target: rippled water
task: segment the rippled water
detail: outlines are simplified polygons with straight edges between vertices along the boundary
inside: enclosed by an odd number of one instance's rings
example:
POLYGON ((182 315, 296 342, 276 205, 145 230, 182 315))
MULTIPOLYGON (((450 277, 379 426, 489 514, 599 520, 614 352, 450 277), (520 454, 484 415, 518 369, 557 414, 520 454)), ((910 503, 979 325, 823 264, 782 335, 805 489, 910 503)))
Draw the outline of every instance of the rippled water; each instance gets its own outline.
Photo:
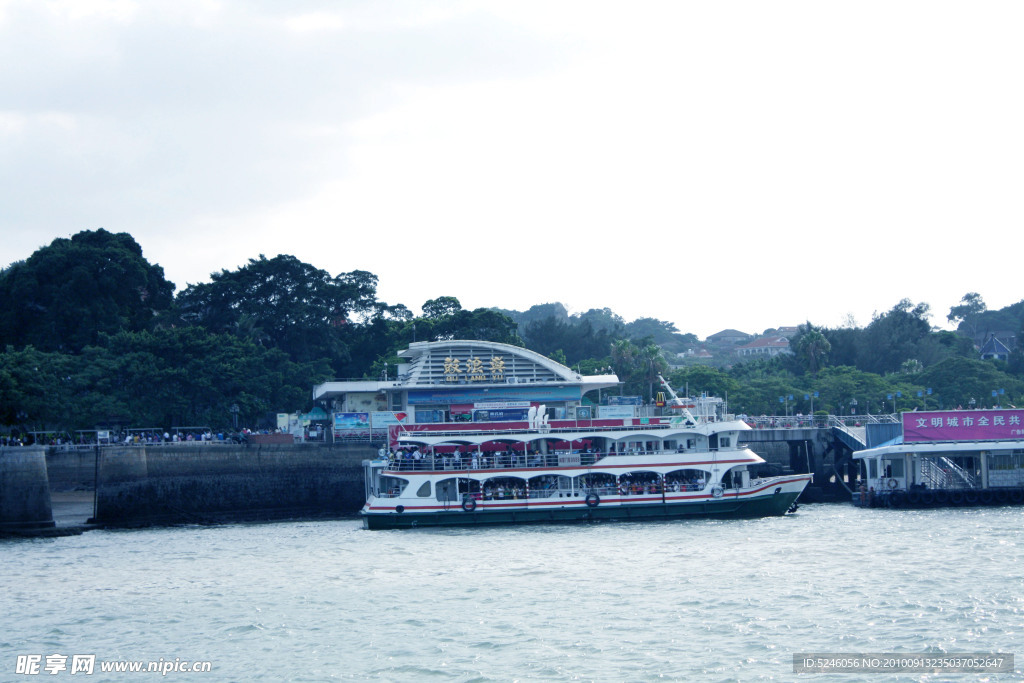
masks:
MULTIPOLYGON (((323 680, 327 679, 424 680, 791 680, 794 652, 1001 652, 1016 654, 1015 674, 956 676, 957 680, 1021 680, 1024 657, 1024 508, 895 511, 805 504, 796 515, 753 521, 696 521, 474 529, 364 531, 356 520, 91 532, 76 537, 0 542, 0 680, 32 680, 13 676, 18 654, 96 654, 98 660, 208 660, 213 673, 171 673, 168 680, 323 680)), ((950 676, 913 674, 902 680, 948 680, 950 676)), ((863 680, 882 680, 879 674, 864 674, 863 680)), ((44 679, 77 679, 66 673, 44 679)))

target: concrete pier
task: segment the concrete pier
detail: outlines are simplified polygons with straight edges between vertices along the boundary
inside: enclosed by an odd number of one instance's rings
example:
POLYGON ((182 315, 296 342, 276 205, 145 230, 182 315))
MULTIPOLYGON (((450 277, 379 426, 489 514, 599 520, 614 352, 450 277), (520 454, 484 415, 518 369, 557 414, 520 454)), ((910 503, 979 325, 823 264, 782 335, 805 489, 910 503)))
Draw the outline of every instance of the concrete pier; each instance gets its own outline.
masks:
POLYGON ((54 527, 44 448, 39 447, 0 448, 0 533, 28 531, 54 527))
POLYGON ((278 519, 301 516, 338 516, 355 514, 365 501, 361 461, 376 454, 369 445, 336 444, 240 445, 162 445, 103 448, 99 452, 95 523, 107 525, 135 525, 153 523, 215 523, 238 520, 278 519))

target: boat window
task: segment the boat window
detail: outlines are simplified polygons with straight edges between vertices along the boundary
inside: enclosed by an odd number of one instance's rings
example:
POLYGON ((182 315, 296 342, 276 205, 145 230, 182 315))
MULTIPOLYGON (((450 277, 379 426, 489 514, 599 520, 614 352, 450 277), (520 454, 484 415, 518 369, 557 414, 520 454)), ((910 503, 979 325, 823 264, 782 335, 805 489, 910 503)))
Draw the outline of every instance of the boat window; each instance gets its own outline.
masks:
POLYGON ((428 480, 423 483, 417 492, 417 497, 429 497, 431 494, 431 482, 428 480))
POLYGON ((619 480, 618 491, 619 495, 627 496, 632 495, 638 495, 661 494, 663 490, 662 485, 662 479, 657 472, 643 471, 633 471, 620 476, 619 480))
POLYGON ((720 436, 720 446, 723 447, 730 447, 731 441, 731 437, 726 436, 722 436, 721 438, 720 436))
POLYGON ((877 461, 873 459, 868 460, 868 477, 872 479, 876 478, 878 476, 877 469, 877 461))
POLYGON ((884 460, 885 468, 884 476, 887 478, 900 478, 904 476, 904 463, 903 459, 896 459, 892 460, 884 460))
POLYGON ((542 475, 528 479, 529 498, 547 498, 569 496, 573 489, 571 477, 562 475, 542 475))
POLYGON ((605 473, 592 473, 578 476, 574 488, 591 493, 595 493, 601 495, 613 495, 618 491, 615 474, 605 473))
POLYGON ((725 488, 747 488, 750 484, 750 473, 746 465, 742 465, 730 469, 723 475, 722 480, 725 488))
POLYGON ((459 499, 457 481, 455 478, 449 478, 437 482, 435 488, 436 499, 439 501, 455 501, 459 499))
POLYGON ((482 496, 484 500, 517 499, 526 499, 526 481, 522 479, 513 477, 494 477, 483 482, 482 487, 482 496))
POLYGON ((382 476, 380 480, 380 495, 385 496, 399 496, 404 490, 409 483, 407 480, 391 476, 382 476))
POLYGON ((710 479, 710 473, 704 470, 688 468, 673 471, 666 474, 665 477, 666 491, 671 492, 694 491, 702 490, 710 479))
POLYGON ((1014 470, 1024 468, 1024 456, 1021 452, 1015 451, 1011 453, 994 453, 989 455, 989 470, 1014 470))

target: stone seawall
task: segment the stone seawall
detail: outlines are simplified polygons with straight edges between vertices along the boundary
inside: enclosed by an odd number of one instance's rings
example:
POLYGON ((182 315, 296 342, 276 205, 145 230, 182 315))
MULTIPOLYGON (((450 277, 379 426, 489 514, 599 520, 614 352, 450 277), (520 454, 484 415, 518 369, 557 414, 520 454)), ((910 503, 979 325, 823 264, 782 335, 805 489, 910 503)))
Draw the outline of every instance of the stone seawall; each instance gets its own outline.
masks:
POLYGON ((47 528, 54 526, 46 464, 45 450, 39 447, 0 448, 0 532, 47 528))
POLYGON ((99 447, 84 446, 72 448, 50 447, 46 448, 46 468, 51 492, 93 490, 95 486, 96 458, 99 447))
POLYGON ((355 514, 365 501, 361 461, 375 456, 376 450, 366 445, 289 444, 283 445, 172 445, 103 448, 100 452, 95 521, 100 524, 125 525, 152 523, 213 523, 236 520, 269 519, 302 516, 335 516, 355 514))

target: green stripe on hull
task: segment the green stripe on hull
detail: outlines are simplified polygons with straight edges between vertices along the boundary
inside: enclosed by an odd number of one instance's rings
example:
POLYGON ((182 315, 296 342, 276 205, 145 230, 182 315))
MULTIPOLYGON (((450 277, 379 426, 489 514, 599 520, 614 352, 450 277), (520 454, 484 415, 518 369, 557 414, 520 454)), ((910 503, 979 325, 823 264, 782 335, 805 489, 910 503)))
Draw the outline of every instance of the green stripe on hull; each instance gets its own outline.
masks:
POLYGON ((698 503, 656 503, 644 505, 613 505, 592 507, 578 506, 567 508, 527 509, 467 512, 460 510, 431 513, 396 512, 384 514, 362 514, 364 527, 370 529, 397 529, 421 527, 556 523, 632 520, 636 521, 692 518, 696 519, 719 518, 723 519, 764 517, 784 515, 799 495, 799 491, 759 497, 742 501, 722 499, 698 503))

